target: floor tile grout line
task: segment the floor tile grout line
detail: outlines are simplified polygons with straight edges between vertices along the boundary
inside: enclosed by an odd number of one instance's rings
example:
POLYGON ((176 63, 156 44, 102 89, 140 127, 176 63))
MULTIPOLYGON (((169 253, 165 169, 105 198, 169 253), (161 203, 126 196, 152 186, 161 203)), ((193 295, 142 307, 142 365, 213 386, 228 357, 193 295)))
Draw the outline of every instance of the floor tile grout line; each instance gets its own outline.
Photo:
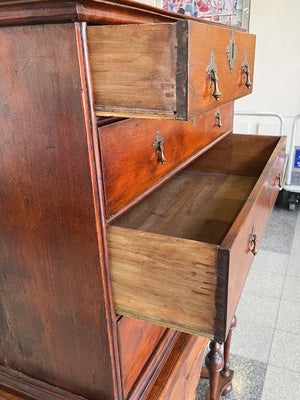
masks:
POLYGON ((284 368, 272 363, 269 363, 266 365, 280 369, 283 371, 287 371, 297 373, 299 376, 300 378, 300 374, 299 370, 297 370, 289 368, 284 368))
MULTIPOLYGON (((269 365, 271 352, 272 352, 272 347, 274 340, 275 333, 277 325, 278 318, 281 304, 283 299, 282 297, 283 293, 284 286, 286 281, 288 267, 289 265, 291 254, 291 248, 290 251, 287 264, 287 265, 284 276, 283 282, 281 286, 281 296, 278 298, 280 299, 279 304, 276 315, 273 332, 271 341, 270 352, 269 350, 267 365, 269 365)), ((293 238, 294 238, 294 232, 293 234, 293 238)), ((294 229, 295 231, 295 226, 294 229)), ((292 240, 293 243, 293 239, 292 240)))
POLYGON ((290 257, 290 252, 289 254, 288 261, 284 276, 283 282, 281 288, 281 295, 279 298, 279 303, 277 311, 273 329, 270 347, 268 355, 266 372, 265 376, 262 391, 262 393, 261 400, 263 396, 266 383, 266 377, 269 366, 272 366, 272 364, 270 364, 270 356, 272 351, 272 347, 274 340, 275 333, 278 319, 280 308, 282 301, 282 297, 284 285, 286 279, 287 273, 290 257))
MULTIPOLYGON (((269 299, 281 299, 281 297, 277 296, 272 296, 265 294, 261 296, 268 298, 269 299)), ((250 293, 254 295, 258 295, 258 292, 255 291, 250 289, 247 289, 243 292, 247 294, 248 293, 250 293)))
MULTIPOLYGON (((288 270, 290 262, 292 247, 295 235, 295 231, 296 225, 298 221, 299 213, 297 213, 296 221, 294 227, 293 232, 292 241, 289 253, 287 254, 288 256, 288 260, 287 265, 285 269, 284 277, 281 289, 281 294, 279 298, 279 304, 276 315, 274 327, 271 342, 270 350, 268 356, 266 373, 267 375, 268 367, 270 366, 274 367, 274 365, 270 363, 270 356, 272 351, 272 347, 274 340, 275 332, 277 329, 277 324, 280 308, 283 300, 283 291, 284 287, 288 274, 288 270)), ((262 395, 263 397, 266 381, 266 374, 265 377, 262 391, 262 395)), ((277 368, 281 368, 283 370, 285 369, 277 366, 277 368)))
MULTIPOLYGON (((271 326, 265 325, 259 323, 251 322, 250 320, 250 324, 256 325, 261 327, 274 330, 275 328, 275 326, 271 326)), ((239 316, 239 321, 248 322, 248 321, 240 317, 239 316)))

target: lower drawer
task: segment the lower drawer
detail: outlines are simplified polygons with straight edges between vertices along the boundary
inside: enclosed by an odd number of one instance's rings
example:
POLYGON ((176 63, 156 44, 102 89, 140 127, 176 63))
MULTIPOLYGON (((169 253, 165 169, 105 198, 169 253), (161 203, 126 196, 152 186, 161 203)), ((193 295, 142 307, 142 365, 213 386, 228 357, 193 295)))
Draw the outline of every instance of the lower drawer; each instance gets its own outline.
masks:
POLYGON ((285 138, 232 134, 227 137, 113 223, 108 228, 108 244, 114 305, 117 313, 183 331, 224 341, 228 331, 252 261, 257 249, 279 190, 279 181, 282 176, 285 153, 285 138))
POLYGON ((185 334, 181 334, 175 346, 157 380, 149 393, 144 400, 177 400, 181 399, 188 400, 194 400, 196 397, 196 389, 199 381, 202 364, 206 347, 208 343, 208 339, 193 336, 185 334))
POLYGON ((125 317, 122 317, 118 324, 118 337, 122 379, 123 393, 125 399, 146 364, 149 360, 157 345, 166 331, 167 330, 163 327, 155 325, 142 321, 125 317))

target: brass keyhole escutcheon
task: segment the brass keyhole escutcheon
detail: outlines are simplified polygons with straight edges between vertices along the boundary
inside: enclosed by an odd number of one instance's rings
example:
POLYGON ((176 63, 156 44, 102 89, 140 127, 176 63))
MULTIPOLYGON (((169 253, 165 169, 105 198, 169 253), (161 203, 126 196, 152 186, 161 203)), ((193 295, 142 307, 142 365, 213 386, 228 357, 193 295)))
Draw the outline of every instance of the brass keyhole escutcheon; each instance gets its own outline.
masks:
POLYGON ((157 133, 157 137, 154 143, 153 142, 153 146, 156 150, 157 148, 158 157, 158 161, 162 163, 163 164, 165 163, 166 159, 164 155, 164 147, 163 149, 164 138, 160 136, 160 132, 158 129, 157 133))
POLYGON ((234 65, 235 62, 237 57, 238 51, 237 46, 235 40, 234 31, 232 31, 230 41, 226 49, 226 54, 230 70, 230 73, 232 73, 234 65))
POLYGON ((217 68, 215 63, 214 56, 213 52, 212 51, 211 56, 210 63, 207 68, 206 71, 209 78, 210 86, 211 88, 213 84, 214 86, 212 96, 218 101, 222 93, 221 93, 219 89, 218 84, 219 79, 217 75, 217 68))

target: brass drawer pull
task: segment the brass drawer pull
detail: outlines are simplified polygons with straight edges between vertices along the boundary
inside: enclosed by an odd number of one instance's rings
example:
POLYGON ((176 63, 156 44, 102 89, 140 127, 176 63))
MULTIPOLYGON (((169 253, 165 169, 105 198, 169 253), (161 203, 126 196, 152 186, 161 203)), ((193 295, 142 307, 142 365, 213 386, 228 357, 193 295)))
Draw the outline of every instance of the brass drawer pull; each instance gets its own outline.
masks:
POLYGON ((253 225, 252 234, 250 240, 250 249, 254 256, 258 253, 258 252, 257 245, 258 247, 257 239, 257 235, 255 233, 254 227, 253 225))
POLYGON ((278 182, 278 187, 281 188, 282 188, 282 180, 281 175, 279 172, 276 177, 276 178, 278 182))
POLYGON ((249 66, 247 58, 247 53, 245 53, 245 56, 244 61, 242 65, 243 74, 244 78, 246 75, 245 86, 249 89, 250 89, 252 85, 252 83, 250 79, 250 73, 249 66))
POLYGON ((154 143, 153 142, 153 146, 156 150, 157 148, 158 157, 158 161, 162 163, 163 164, 165 163, 166 159, 164 155, 164 147, 163 149, 164 138, 160 136, 160 132, 158 129, 157 133, 157 137, 154 143))
POLYGON ((219 110, 219 108, 217 108, 215 114, 216 121, 216 125, 220 128, 222 127, 221 114, 219 110))
POLYGON ((213 52, 212 51, 211 56, 210 63, 207 68, 206 71, 208 76, 210 80, 210 86, 211 88, 213 83, 214 85, 214 89, 212 94, 213 98, 214 96, 217 102, 218 101, 222 93, 220 91, 218 85, 218 81, 219 79, 217 75, 217 68, 215 63, 214 56, 213 52))

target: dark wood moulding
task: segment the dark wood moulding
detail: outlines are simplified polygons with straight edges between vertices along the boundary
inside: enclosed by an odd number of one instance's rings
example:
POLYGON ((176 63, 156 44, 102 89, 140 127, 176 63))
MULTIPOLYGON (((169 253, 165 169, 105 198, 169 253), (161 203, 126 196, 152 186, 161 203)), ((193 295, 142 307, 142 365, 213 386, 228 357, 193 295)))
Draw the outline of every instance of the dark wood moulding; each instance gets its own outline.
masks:
MULTIPOLYGON (((136 2, 128 0, 113 0, 109 1, 97 0, 24 0, 9 0, 0 2, 0 26, 24 25, 42 23, 84 22, 102 24, 109 24, 162 22, 175 22, 181 19, 193 19, 199 21, 198 18, 191 17, 166 11, 161 9, 136 2)), ((200 20, 201 22, 210 24, 212 22, 200 20)))

